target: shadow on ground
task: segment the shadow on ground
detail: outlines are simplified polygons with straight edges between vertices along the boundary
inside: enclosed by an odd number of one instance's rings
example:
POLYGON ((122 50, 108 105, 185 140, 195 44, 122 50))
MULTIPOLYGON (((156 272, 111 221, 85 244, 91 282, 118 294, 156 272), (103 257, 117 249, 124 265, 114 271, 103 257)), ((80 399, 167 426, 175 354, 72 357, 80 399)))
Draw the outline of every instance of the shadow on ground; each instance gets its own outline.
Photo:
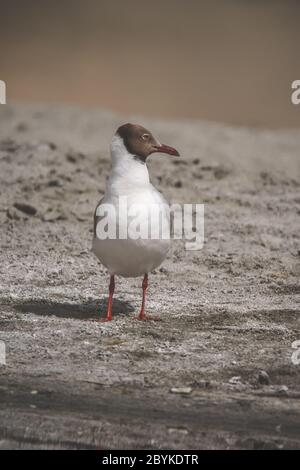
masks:
MULTIPOLYGON (((95 301, 78 304, 53 302, 49 303, 45 303, 42 299, 35 302, 31 302, 15 305, 14 309, 19 312, 27 314, 31 313, 42 316, 55 316, 61 318, 70 318, 86 320, 99 318, 99 316, 104 317, 107 309, 107 299, 103 298, 96 302, 95 301)), ((133 307, 129 302, 116 299, 114 299, 113 308, 113 315, 118 316, 127 314, 134 311, 133 307)))

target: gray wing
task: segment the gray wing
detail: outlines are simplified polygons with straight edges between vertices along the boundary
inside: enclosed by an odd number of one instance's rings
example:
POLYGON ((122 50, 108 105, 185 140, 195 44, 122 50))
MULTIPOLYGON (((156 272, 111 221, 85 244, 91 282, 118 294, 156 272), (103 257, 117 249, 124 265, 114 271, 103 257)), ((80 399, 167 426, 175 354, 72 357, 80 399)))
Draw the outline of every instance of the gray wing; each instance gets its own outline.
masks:
POLYGON ((95 209, 94 214, 94 238, 96 235, 96 230, 97 224, 101 218, 101 217, 96 215, 98 207, 101 205, 105 198, 104 195, 101 200, 98 203, 95 209))

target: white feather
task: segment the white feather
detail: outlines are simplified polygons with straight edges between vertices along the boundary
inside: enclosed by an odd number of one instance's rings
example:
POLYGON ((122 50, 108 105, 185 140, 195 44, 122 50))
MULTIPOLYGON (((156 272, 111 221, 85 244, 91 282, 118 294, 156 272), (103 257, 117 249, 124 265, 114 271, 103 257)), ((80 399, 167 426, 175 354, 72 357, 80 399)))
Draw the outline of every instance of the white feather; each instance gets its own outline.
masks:
MULTIPOLYGON (((139 204, 139 220, 146 220, 151 231, 150 221, 153 223, 150 213, 157 216, 153 220, 161 220, 169 229, 169 215, 167 202, 150 182, 148 170, 146 164, 137 160, 129 153, 124 145, 122 138, 117 135, 113 138, 111 145, 112 168, 105 193, 103 198, 97 207, 101 204, 112 204, 116 210, 117 218, 117 226, 121 231, 125 216, 126 225, 125 229, 130 226, 131 220, 129 214, 134 205, 139 204), (118 216, 120 197, 126 196, 128 213, 118 216)), ((170 240, 161 238, 157 239, 135 239, 131 237, 129 229, 127 231, 128 239, 99 239, 95 230, 92 249, 102 264, 106 266, 110 274, 115 274, 127 277, 134 277, 143 275, 158 267, 166 257, 170 246, 170 240)), ((95 225, 100 220, 96 216, 95 225)))

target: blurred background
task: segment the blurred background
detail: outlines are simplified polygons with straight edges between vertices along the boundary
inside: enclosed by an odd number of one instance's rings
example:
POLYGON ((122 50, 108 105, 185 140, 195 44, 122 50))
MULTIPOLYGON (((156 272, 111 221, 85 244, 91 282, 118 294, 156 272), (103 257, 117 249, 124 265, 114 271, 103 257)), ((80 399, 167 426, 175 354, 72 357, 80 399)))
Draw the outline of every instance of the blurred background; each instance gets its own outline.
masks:
POLYGON ((198 118, 237 124, 270 127, 300 127, 300 108, 291 104, 291 81, 300 78, 300 1, 295 0, 63 0, 0 0, 0 78, 7 83, 7 101, 64 103, 107 108, 120 112, 172 118, 198 118))

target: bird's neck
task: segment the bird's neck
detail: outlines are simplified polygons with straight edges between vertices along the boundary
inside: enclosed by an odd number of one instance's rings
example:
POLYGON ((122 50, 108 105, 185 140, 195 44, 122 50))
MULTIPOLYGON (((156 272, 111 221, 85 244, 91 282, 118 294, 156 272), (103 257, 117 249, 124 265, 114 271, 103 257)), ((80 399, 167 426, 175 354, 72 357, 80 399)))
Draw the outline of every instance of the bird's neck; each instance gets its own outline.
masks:
POLYGON ((122 140, 119 136, 114 136, 111 146, 111 151, 112 167, 109 179, 109 184, 110 188, 119 193, 129 192, 144 188, 150 184, 148 168, 146 164, 128 152, 122 140))

